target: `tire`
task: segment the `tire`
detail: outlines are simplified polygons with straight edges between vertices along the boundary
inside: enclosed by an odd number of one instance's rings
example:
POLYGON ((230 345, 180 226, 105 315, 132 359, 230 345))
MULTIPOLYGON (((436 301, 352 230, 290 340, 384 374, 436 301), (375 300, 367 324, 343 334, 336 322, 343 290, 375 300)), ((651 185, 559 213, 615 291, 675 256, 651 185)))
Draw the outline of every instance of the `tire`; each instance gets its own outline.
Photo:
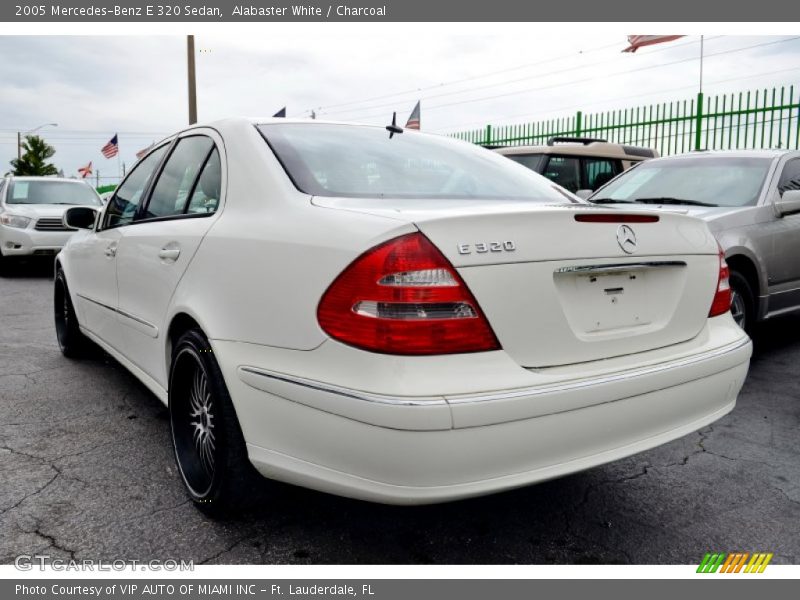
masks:
POLYGON ((8 271, 10 259, 4 256, 0 249, 0 276, 5 276, 8 271))
POLYGON ((755 297, 748 281, 741 273, 731 270, 729 279, 732 293, 731 306, 731 312, 734 319, 745 332, 752 334, 755 324, 755 297))
POLYGON ((183 334, 174 347, 170 371, 169 394, 170 425, 176 462, 186 489, 197 508, 212 517, 222 517, 235 510, 247 508, 261 479, 249 460, 244 439, 237 416, 217 361, 207 340, 200 330, 193 329, 183 334))
POLYGON ((61 269, 57 269, 54 285, 54 317, 57 340, 62 353, 67 358, 79 358, 84 356, 88 353, 91 343, 80 330, 79 323, 69 293, 65 275, 61 269))

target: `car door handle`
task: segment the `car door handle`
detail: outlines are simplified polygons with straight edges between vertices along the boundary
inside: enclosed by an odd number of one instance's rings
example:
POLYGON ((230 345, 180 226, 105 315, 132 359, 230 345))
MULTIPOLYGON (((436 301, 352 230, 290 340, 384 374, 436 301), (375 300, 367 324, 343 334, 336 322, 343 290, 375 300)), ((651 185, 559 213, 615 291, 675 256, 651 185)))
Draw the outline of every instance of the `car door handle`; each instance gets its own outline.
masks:
POLYGON ((113 242, 107 246, 104 251, 105 255, 110 258, 114 258, 116 254, 117 250, 117 242, 113 242))
POLYGON ((180 248, 172 245, 167 245, 160 250, 158 254, 159 258, 166 261, 176 261, 180 254, 180 248))

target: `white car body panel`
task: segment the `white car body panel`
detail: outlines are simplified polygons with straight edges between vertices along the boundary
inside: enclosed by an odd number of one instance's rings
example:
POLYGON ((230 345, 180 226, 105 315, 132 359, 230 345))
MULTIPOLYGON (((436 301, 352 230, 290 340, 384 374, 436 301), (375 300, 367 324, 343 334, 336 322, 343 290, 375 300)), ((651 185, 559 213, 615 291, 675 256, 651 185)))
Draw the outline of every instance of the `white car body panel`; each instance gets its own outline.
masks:
MULTIPOLYGON (((395 397, 396 402, 381 402, 367 396, 359 400, 268 377, 252 380, 244 373, 225 370, 226 381, 238 401, 237 409, 250 416, 243 424, 251 460, 264 475, 328 492, 375 501, 410 504, 462 498, 543 481, 639 452, 685 435, 727 414, 735 406, 735 399, 746 376, 751 346, 728 316, 716 318, 707 345, 715 349, 688 369, 681 363, 650 375, 626 377, 626 371, 617 371, 618 379, 601 385, 608 375, 572 381, 572 390, 526 388, 520 398, 458 404, 457 398, 425 398, 395 397), (556 411, 525 419, 517 409, 533 401, 540 405, 561 405, 556 411), (586 406, 575 408, 564 404, 570 394, 586 406), (715 345, 722 340, 737 340, 721 349, 715 345), (448 426, 445 409, 449 408, 454 422, 448 426)), ((259 357, 251 348, 235 348, 230 342, 215 342, 215 354, 235 357, 224 365, 252 362, 259 357)), ((423 384, 441 382, 454 372, 463 379, 465 370, 455 366, 450 374, 431 369, 426 377, 412 368, 400 371, 423 384)), ((498 372, 493 386, 501 386, 505 372, 498 372)))
POLYGON ((312 197, 296 189, 252 121, 232 118, 209 126, 222 155, 223 191, 219 210, 210 218, 159 221, 76 235, 59 257, 82 328, 167 403, 171 349, 170 328, 176 318, 191 317, 208 337, 234 404, 253 465, 266 476, 343 495, 385 502, 426 503, 476 495, 549 479, 638 452, 694 431, 730 412, 746 375, 752 346, 728 314, 707 318, 719 269, 717 245, 704 222, 678 214, 662 214, 660 223, 633 225, 640 237, 636 255, 623 253, 616 239, 617 224, 574 222, 574 214, 609 212, 602 209, 475 201, 377 201, 312 197), (421 230, 457 269, 483 309, 503 348, 495 351, 431 356, 398 356, 367 352, 331 339, 317 322, 317 307, 328 286, 361 253, 389 239, 421 230), (652 285, 637 306, 647 322, 629 326, 616 321, 621 313, 606 294, 587 304, 574 279, 563 282, 556 272, 564 267, 666 262, 685 263, 669 276, 646 270, 652 285), (461 254, 459 244, 514 240, 512 252, 461 254), (173 241, 181 246, 178 260, 165 265, 158 251, 173 241), (612 325, 594 330, 583 318, 588 314, 612 325), (102 254, 112 240, 119 244, 113 258, 102 254))
POLYGON ((115 347, 122 347, 121 332, 116 312, 118 297, 116 263, 111 253, 118 245, 122 235, 122 229, 111 229, 95 233, 77 232, 70 241, 69 260, 59 259, 63 266, 69 265, 68 273, 73 301, 81 326, 115 347))

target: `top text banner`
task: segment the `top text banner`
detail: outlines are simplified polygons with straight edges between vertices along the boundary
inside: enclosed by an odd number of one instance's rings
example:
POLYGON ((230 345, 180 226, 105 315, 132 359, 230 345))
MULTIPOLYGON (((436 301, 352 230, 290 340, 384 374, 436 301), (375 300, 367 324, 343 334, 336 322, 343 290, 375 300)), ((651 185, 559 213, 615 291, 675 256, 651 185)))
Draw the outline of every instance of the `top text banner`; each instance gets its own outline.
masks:
POLYGON ((241 3, 235 0, 4 0, 0 4, 0 22, 276 22, 302 21, 427 22, 550 22, 562 21, 613 22, 769 22, 778 19, 783 22, 800 22, 800 2, 781 0, 677 0, 645 2, 641 0, 572 0, 568 3, 544 0, 347 0, 341 3, 315 0, 294 3, 277 0, 253 0, 241 3))

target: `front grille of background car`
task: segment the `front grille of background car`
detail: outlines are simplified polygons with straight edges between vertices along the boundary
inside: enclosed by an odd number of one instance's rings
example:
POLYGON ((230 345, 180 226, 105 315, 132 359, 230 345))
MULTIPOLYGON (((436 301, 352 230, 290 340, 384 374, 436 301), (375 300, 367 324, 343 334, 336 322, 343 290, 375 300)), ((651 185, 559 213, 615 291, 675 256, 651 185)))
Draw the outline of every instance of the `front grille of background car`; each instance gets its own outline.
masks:
POLYGON ((35 229, 41 231, 68 231, 69 229, 64 226, 61 218, 40 218, 35 225, 35 229))

